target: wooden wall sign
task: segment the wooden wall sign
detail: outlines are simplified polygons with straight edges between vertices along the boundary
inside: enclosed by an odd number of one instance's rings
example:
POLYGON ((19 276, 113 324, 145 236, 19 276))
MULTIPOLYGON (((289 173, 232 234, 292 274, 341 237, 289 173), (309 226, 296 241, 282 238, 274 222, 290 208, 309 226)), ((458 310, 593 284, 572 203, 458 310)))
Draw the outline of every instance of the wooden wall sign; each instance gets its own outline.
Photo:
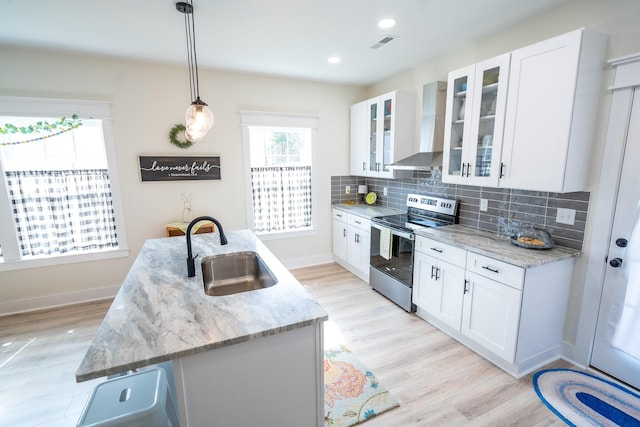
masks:
POLYGON ((171 181, 194 180, 221 180, 220 167, 220 156, 139 156, 139 161, 141 177, 142 181, 171 181))

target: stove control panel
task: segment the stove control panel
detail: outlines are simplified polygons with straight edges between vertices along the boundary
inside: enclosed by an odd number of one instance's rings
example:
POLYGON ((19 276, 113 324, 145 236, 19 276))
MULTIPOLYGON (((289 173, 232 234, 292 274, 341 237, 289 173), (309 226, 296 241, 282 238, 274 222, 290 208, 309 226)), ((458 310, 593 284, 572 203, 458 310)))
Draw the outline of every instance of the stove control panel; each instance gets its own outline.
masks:
POLYGON ((431 196, 420 195, 416 194, 408 194, 406 206, 421 209, 428 211, 441 213, 456 216, 458 205, 458 201, 453 199, 448 199, 431 196))

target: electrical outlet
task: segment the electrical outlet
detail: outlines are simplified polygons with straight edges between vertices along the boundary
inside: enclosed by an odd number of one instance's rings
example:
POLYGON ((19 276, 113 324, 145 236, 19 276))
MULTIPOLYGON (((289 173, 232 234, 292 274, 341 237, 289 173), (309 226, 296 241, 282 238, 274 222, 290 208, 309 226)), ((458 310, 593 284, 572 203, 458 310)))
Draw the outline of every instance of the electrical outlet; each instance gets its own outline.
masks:
POLYGON ((348 184, 345 188, 345 194, 350 194, 351 192, 351 188, 348 184))
POLYGON ((383 195, 386 196, 387 196, 388 191, 387 187, 384 187, 383 190, 383 195))
POLYGON ((486 199, 480 199, 480 211, 486 212, 488 209, 488 200, 486 199))
POLYGON ((557 211, 556 222, 559 223, 571 225, 574 225, 575 221, 576 210, 572 209, 558 208, 557 211))

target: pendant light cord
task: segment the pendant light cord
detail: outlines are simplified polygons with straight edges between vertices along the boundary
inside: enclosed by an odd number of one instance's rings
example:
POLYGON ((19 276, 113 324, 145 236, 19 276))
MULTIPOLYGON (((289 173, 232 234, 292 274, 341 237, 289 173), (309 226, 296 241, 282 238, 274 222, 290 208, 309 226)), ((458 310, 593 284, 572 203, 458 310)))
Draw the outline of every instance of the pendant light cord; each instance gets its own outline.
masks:
POLYGON ((196 48, 194 11, 192 1, 190 1, 191 9, 191 13, 185 13, 185 28, 187 43, 188 64, 189 74, 189 82, 192 101, 199 100, 199 83, 196 48))

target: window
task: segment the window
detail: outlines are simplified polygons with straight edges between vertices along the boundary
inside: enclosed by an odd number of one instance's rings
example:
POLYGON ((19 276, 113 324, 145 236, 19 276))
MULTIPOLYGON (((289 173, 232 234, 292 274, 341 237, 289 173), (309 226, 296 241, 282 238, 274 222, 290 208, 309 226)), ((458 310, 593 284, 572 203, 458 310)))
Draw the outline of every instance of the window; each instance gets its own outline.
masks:
POLYGON ((42 265, 126 255, 124 232, 113 164, 109 141, 111 136, 107 103, 64 101, 0 97, 0 173, 2 182, 0 186, 0 225, 0 269, 21 268, 33 265, 42 265), (23 265, 16 267, 16 261, 23 265))
POLYGON ((251 112, 242 112, 243 137, 248 155, 248 215, 251 228, 258 234, 265 236, 284 236, 289 237, 294 233, 305 233, 315 230, 316 208, 314 198, 313 141, 315 137, 316 121, 315 117, 251 112))

